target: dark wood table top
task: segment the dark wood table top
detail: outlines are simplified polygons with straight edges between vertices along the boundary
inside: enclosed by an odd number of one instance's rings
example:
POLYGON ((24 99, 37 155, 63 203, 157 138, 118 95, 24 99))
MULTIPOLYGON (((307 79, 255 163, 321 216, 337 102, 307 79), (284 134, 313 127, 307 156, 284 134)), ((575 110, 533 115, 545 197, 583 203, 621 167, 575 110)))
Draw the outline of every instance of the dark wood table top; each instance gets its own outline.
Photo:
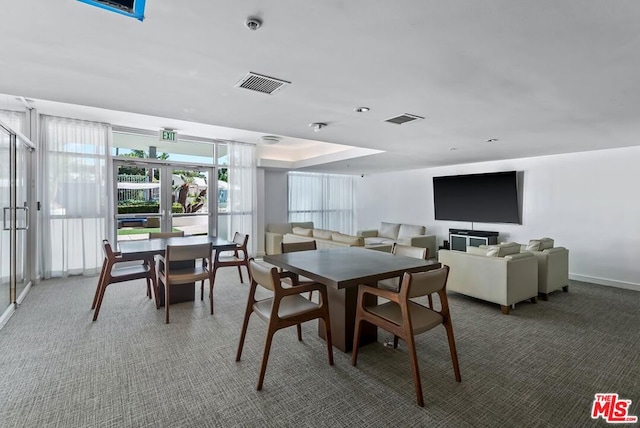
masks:
POLYGON ((214 236, 199 235, 193 236, 162 238, 125 241, 119 241, 119 249, 123 255, 130 256, 140 256, 163 255, 167 245, 193 245, 211 242, 214 250, 232 250, 236 248, 236 243, 214 236))
POLYGON ((273 255, 265 255, 263 261, 285 269, 337 289, 356 286, 360 284, 375 284, 378 280, 400 276, 405 272, 419 272, 438 268, 442 265, 435 260, 425 260, 396 255, 384 252, 357 247, 345 247, 341 248, 312 250, 273 255))

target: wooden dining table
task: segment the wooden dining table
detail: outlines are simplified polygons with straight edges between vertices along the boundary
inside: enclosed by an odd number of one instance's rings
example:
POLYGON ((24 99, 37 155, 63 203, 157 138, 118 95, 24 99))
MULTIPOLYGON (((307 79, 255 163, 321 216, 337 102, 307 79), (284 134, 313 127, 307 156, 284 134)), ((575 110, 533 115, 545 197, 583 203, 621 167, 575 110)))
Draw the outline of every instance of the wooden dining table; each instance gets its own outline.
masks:
MULTIPOLYGON (((438 268, 442 265, 434 259, 426 260, 413 258, 357 247, 345 247, 341 248, 312 250, 264 256, 263 261, 324 284, 327 288, 331 323, 332 340, 334 346, 344 352, 348 352, 352 349, 358 286, 360 284, 376 285, 379 280, 401 276, 405 272, 420 272, 438 268)), ((360 346, 377 340, 377 327, 365 323, 361 331, 360 346)), ((369 295, 365 305, 376 304, 375 297, 369 295)), ((324 338, 324 328, 319 325, 318 334, 324 338)))
MULTIPOLYGON (((156 255, 163 255, 167 245, 177 246, 186 245, 194 245, 207 243, 211 243, 214 251, 233 251, 236 247, 235 243, 219 237, 204 235, 199 235, 195 236, 191 236, 122 241, 118 242, 119 251, 128 258, 133 259, 147 259, 156 255)), ((179 285, 172 285, 170 299, 170 304, 195 300, 195 289, 194 284, 181 284, 179 285)), ((158 280, 160 306, 164 306, 164 284, 158 280)), ((186 262, 192 267, 196 260, 186 262)), ((184 262, 171 262, 180 264, 184 262)))

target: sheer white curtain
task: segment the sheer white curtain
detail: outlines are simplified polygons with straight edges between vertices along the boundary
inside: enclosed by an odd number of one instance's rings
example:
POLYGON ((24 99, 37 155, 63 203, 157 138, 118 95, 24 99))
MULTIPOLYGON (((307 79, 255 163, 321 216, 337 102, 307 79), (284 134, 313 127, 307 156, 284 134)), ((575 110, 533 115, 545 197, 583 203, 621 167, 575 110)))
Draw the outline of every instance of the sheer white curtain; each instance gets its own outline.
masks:
POLYGON ((349 234, 354 233, 354 181, 352 176, 344 175, 295 172, 288 172, 288 213, 289 221, 295 222, 302 221, 313 221, 316 228, 327 229, 349 234))
POLYGON ((41 127, 41 149, 39 153, 42 158, 41 190, 42 214, 42 270, 45 278, 82 274, 88 275, 98 273, 102 263, 101 240, 109 236, 110 213, 110 186, 111 166, 108 147, 110 131, 109 125, 98 123, 46 116, 42 116, 41 127))
POLYGON ((251 255, 255 255, 257 240, 254 232, 256 228, 255 224, 256 190, 256 174, 255 145, 231 142, 228 145, 229 154, 228 179, 228 203, 229 213, 227 217, 229 235, 229 239, 233 239, 233 235, 236 231, 249 235, 248 250, 251 255))

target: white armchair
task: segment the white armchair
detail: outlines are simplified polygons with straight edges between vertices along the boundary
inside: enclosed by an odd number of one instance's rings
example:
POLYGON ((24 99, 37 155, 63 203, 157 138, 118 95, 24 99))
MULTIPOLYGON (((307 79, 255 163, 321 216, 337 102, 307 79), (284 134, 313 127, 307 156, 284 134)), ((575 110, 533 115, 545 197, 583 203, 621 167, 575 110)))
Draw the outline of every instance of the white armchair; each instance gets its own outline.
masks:
POLYGON ((538 264, 535 256, 529 252, 522 253, 516 252, 503 256, 497 253, 493 256, 485 255, 487 250, 471 247, 473 252, 464 252, 448 250, 439 250, 438 258, 441 263, 450 266, 447 290, 462 294, 501 305, 502 312, 507 315, 511 306, 528 299, 536 303, 538 292, 538 264))
POLYGON ((540 297, 544 300, 548 300, 548 294, 561 288, 564 292, 568 292, 568 264, 569 250, 563 247, 553 247, 554 243, 553 239, 547 238, 543 238, 538 240, 532 240, 527 244, 521 245, 521 251, 531 252, 536 258, 538 262, 538 289, 540 297))

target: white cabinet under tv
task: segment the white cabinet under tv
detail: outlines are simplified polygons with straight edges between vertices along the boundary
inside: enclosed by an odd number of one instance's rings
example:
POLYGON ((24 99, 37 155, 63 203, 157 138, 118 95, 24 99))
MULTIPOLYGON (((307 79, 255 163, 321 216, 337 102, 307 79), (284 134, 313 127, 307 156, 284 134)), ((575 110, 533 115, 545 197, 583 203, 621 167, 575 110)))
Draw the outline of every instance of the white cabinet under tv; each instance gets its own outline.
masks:
POLYGON ((451 250, 466 251, 468 246, 472 246, 477 247, 481 245, 494 245, 498 243, 498 232, 490 231, 484 231, 461 229, 449 229, 449 246, 451 250))

